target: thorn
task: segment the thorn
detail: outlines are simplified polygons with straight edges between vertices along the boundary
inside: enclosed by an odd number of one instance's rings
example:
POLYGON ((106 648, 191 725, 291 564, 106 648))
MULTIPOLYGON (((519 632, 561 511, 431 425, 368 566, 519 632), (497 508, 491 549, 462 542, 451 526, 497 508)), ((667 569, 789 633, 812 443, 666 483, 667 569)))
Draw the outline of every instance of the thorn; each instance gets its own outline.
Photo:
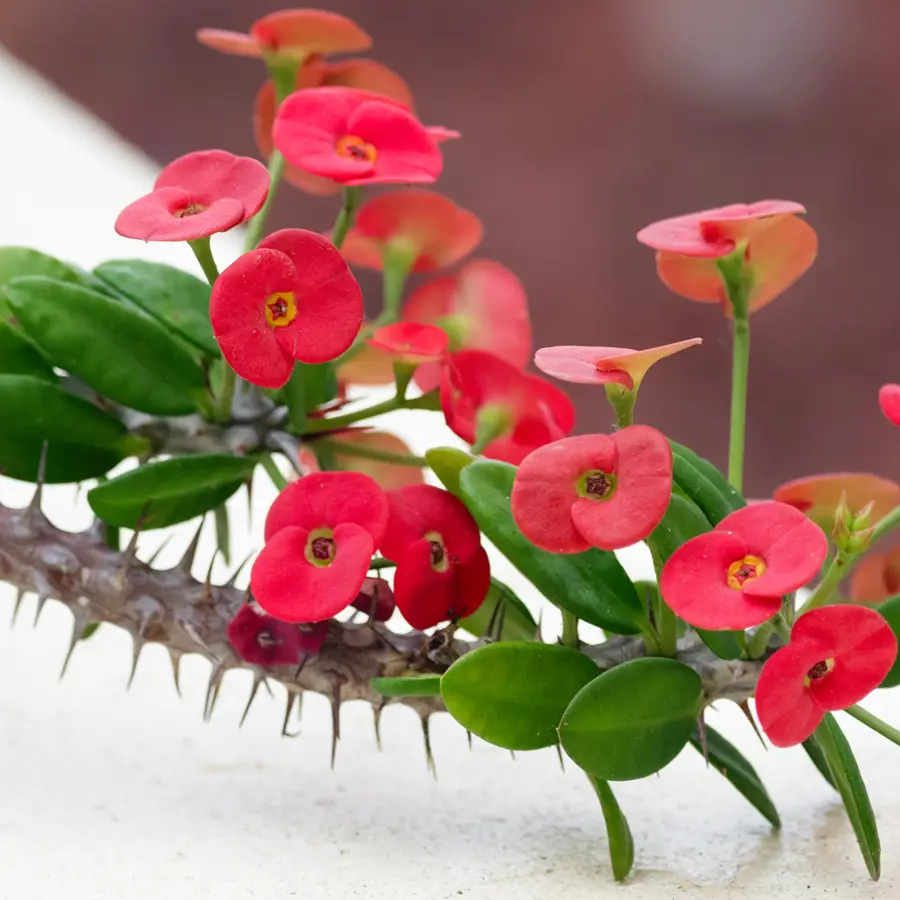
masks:
POLYGON ((143 640, 140 636, 136 635, 134 636, 133 651, 133 660, 131 669, 126 688, 129 691, 134 680, 141 652, 145 644, 143 640))
POLYGON ((340 715, 341 693, 341 682, 339 681, 333 686, 333 693, 331 701, 332 713, 332 733, 331 756, 331 768, 334 769, 336 755, 337 745, 340 738, 340 715))
POLYGON ((182 693, 180 685, 180 665, 182 654, 177 651, 169 650, 169 653, 172 666, 175 688, 180 699, 182 697, 182 693))
POLYGON ((11 627, 15 626, 17 618, 19 612, 26 592, 23 588, 19 588, 16 593, 15 603, 11 621, 11 627))
POLYGON ((380 701, 378 706, 372 706, 375 736, 377 748, 380 753, 382 750, 382 744, 380 726, 382 713, 387 704, 387 698, 384 698, 380 701))
POLYGON ((743 713, 750 723, 755 733, 763 747, 767 750, 769 749, 752 713, 750 709, 748 700, 744 700, 739 706, 743 713))
POLYGON ((253 509, 252 486, 252 476, 244 483, 247 491, 248 517, 248 528, 252 528, 253 522, 253 509))
POLYGON ((162 552, 168 545, 171 539, 171 535, 168 535, 159 546, 146 561, 146 566, 152 566, 153 564, 162 552))
POLYGON ((256 696, 259 688, 261 684, 265 683, 265 675, 257 670, 254 674, 254 678, 250 694, 239 724, 239 728, 242 727, 249 713, 252 703, 256 696))
POLYGON ((433 756, 430 738, 430 728, 429 723, 430 713, 421 714, 420 718, 424 742, 426 757, 426 764, 434 779, 437 780, 437 775, 434 757, 433 756))
POLYGON ((36 609, 34 621, 34 627, 37 627, 39 620, 43 610, 48 598, 45 596, 38 596, 36 609))
MULTIPOLYGON (((301 733, 298 731, 291 734, 288 730, 289 719, 295 703, 302 698, 301 694, 288 691, 287 698, 287 702, 283 721, 282 734, 283 737, 296 737, 301 733)), ((299 703, 298 705, 298 716, 299 714, 299 703)))
POLYGON ((120 588, 124 586, 124 582, 131 565, 136 559, 138 539, 149 507, 149 500, 144 506, 138 518, 131 538, 122 556, 122 561, 116 575, 116 580, 120 588))
POLYGON ((487 641, 493 641, 494 630, 497 618, 503 603, 503 596, 499 595, 490 616, 485 632, 485 637, 487 641))
POLYGON ((219 551, 217 547, 212 556, 206 575, 204 583, 204 599, 210 602, 213 598, 211 581, 212 573, 219 551))
POLYGON ((561 771, 565 772, 565 767, 563 754, 561 749, 561 745, 558 743, 555 745, 558 756, 561 771))
POLYGON ((58 680, 61 681, 65 675, 75 648, 79 642, 83 631, 83 627, 77 618, 73 620, 73 629, 69 645, 58 680))
POLYGON ((709 766, 709 754, 704 714, 702 710, 698 717, 697 724, 697 729, 704 758, 707 766, 709 766))
POLYGON ((514 751, 510 749, 510 755, 513 762, 516 762, 516 756, 514 751))
POLYGON ((468 747, 470 753, 473 749, 473 739, 472 732, 467 729, 466 731, 468 747))
POLYGON ((542 626, 543 610, 539 610, 538 619, 536 625, 536 629, 534 638, 536 642, 541 643, 543 642, 542 633, 542 626))
POLYGON ((45 440, 42 444, 37 473, 36 489, 28 508, 28 521, 30 525, 35 513, 40 513, 44 486, 46 477, 46 465, 49 442, 45 440))
POLYGON ((230 587, 234 586, 236 581, 240 574, 252 558, 253 558, 255 551, 251 551, 239 565, 224 585, 226 587, 230 587))
POLYGON ((184 572, 190 574, 194 563, 200 538, 201 533, 205 523, 205 515, 201 520, 198 528, 181 559, 175 568, 184 572))
POLYGON ((203 713, 203 720, 208 722, 211 718, 218 696, 224 672, 224 667, 222 663, 218 661, 214 663, 209 679, 203 713))
POLYGON ((499 641, 501 640, 505 619, 507 607, 506 603, 504 602, 500 611, 494 640, 499 641))

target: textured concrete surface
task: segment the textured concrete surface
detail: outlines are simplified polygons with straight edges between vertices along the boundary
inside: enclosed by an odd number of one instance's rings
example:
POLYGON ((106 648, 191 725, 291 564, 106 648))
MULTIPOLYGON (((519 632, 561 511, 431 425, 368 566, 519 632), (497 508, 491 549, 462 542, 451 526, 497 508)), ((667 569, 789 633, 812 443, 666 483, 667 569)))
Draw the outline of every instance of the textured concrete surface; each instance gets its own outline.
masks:
MULTIPOLYGON (((636 872, 624 887, 610 881, 602 816, 585 780, 571 764, 563 774, 553 750, 511 756, 478 741, 469 753, 462 731, 445 715, 432 725, 438 780, 426 770, 418 719, 404 709, 388 709, 383 722, 383 753, 377 751, 368 708, 346 705, 336 770, 329 771, 330 716, 324 699, 308 699, 297 739, 280 738, 283 697, 259 696, 243 729, 237 729, 250 678, 229 674, 211 723, 200 721, 208 664, 195 657, 183 661, 183 699, 176 696, 165 654, 153 646, 144 652, 130 693, 125 690, 132 650, 125 633, 106 627, 76 651, 64 681, 57 680, 69 638, 69 613, 51 602, 33 630, 34 598, 27 600, 14 631, 8 624, 13 592, 0 586, 0 897, 21 900, 55 898, 348 898, 420 900, 543 900, 556 896, 574 900, 620 895, 640 900, 735 897, 857 900, 894 897, 900 887, 900 751, 842 717, 872 792, 885 848, 883 881, 870 884, 837 799, 799 750, 765 752, 737 710, 722 709, 710 721, 744 748, 769 786, 785 822, 779 836, 691 749, 659 776, 616 788, 637 842, 636 872)), ((0 145, 0 243, 31 244, 88 266, 111 255, 139 255, 191 264, 185 247, 139 246, 115 237, 111 225, 119 208, 149 187, 153 171, 142 158, 0 54, 0 116, 8 135, 0 145)), ((60 526, 75 529, 88 523, 86 506, 71 487, 48 490, 48 513, 60 526)), ((399 415, 391 423, 421 448, 443 437, 399 415)), ((880 696, 868 704, 874 712, 900 721, 900 695, 880 696)), ((22 485, 0 480, 0 501, 22 506, 31 493, 22 485)), ((256 525, 271 496, 261 483, 256 495, 256 525)), ((233 504, 238 527, 246 534, 246 516, 239 499, 233 504)), ((220 257, 235 247, 219 237, 213 242, 220 257)), ((551 610, 544 619, 548 632, 557 625, 551 610)))

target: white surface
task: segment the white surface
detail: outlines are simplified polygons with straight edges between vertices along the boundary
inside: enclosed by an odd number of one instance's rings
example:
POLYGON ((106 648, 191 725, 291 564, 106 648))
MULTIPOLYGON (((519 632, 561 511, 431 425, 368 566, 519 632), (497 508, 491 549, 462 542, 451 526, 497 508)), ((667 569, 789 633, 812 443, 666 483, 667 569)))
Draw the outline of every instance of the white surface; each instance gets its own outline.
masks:
MULTIPOLYGON (((445 715, 432 721, 438 781, 427 773, 417 718, 408 710, 389 708, 383 722, 384 753, 377 754, 368 708, 346 704, 336 772, 329 771, 329 713, 324 699, 307 700, 299 739, 281 739, 282 698, 259 697, 243 730, 236 729, 249 685, 242 672, 228 675, 212 723, 200 721, 208 664, 195 656, 183 662, 184 700, 176 697, 166 657, 159 647, 145 650, 132 690, 125 691, 132 649, 125 633, 106 626, 76 652, 64 681, 56 680, 69 639, 69 613, 50 602, 37 629, 30 629, 35 601, 27 602, 14 632, 5 623, 13 592, 0 586, 0 898, 38 898, 354 898, 403 900, 592 898, 618 894, 635 898, 798 897, 808 900, 893 897, 900 883, 900 752, 850 720, 844 722, 872 791, 885 847, 882 883, 870 884, 839 803, 799 750, 765 753, 740 715, 730 707, 710 719, 747 752, 769 787, 786 823, 780 837, 690 749, 658 777, 616 787, 638 845, 636 871, 624 888, 611 882, 601 813, 583 777, 570 765, 563 776, 552 750, 517 757, 477 741, 469 754, 463 732, 445 715)), ((114 236, 115 213, 150 186, 154 172, 147 161, 0 54, 0 116, 7 136, 0 145, 0 242, 32 245, 86 266, 115 255, 139 255, 191 265, 185 246, 139 245, 114 236)), ((48 490, 50 517, 65 528, 83 527, 88 517, 83 499, 73 507, 73 488, 48 490)), ((421 432, 422 420, 395 416, 391 422, 419 448, 443 439, 421 432)), ((29 490, 0 478, 0 500, 11 505, 25 504, 29 490)), ((900 720, 899 697, 880 695, 867 706, 900 720)), ((257 524, 272 494, 261 480, 255 499, 257 524)), ((218 236, 213 244, 220 261, 236 251, 234 242, 218 236)))

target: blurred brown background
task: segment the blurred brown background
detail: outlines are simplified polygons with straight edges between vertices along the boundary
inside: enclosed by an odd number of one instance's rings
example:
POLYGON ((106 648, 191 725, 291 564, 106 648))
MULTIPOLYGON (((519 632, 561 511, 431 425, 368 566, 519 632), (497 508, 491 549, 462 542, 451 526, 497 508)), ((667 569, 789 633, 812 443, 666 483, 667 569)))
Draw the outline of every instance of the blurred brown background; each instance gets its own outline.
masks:
MULTIPOLYGON (((821 259, 794 289, 754 317, 747 492, 761 496, 782 480, 817 471, 866 468, 900 479, 900 434, 879 416, 875 391, 884 380, 900 380, 900 308, 893 272, 900 248, 900 4, 893 0, 427 0, 323 0, 322 6, 353 17, 375 37, 372 56, 398 70, 411 83, 423 121, 461 129, 465 139, 445 146, 446 169, 438 188, 480 215, 488 233, 479 253, 508 264, 524 281, 533 307, 537 344, 586 343, 643 347, 700 335, 705 345, 659 365, 642 388, 638 415, 721 464, 726 457, 730 343, 724 319, 716 308, 687 302, 669 293, 655 278, 652 252, 634 241, 634 232, 651 220, 704 208, 773 197, 803 201, 821 238, 821 259)), ((246 30, 253 19, 286 5, 280 0, 4 0, 0 5, 0 41, 162 162, 193 149, 217 146, 254 155, 249 108, 264 75, 259 62, 216 54, 194 42, 195 28, 209 26, 246 30)), ((276 224, 326 228, 333 220, 336 200, 311 198, 287 186, 278 198, 276 224)), ((580 431, 606 428, 611 422, 601 390, 576 389, 580 431)))

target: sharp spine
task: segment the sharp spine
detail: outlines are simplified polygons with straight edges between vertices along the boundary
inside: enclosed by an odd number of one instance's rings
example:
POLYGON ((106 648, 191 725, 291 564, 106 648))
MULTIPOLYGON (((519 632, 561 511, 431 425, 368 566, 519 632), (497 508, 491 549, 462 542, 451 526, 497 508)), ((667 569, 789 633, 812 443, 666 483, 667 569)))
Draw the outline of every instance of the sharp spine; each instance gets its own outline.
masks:
POLYGON ((261 684, 265 683, 265 675, 255 670, 254 678, 250 694, 246 705, 240 720, 238 728, 242 727, 249 713, 252 703, 256 696, 259 688, 261 684))
POLYGON ((201 520, 198 528, 181 559, 175 568, 190 575, 195 560, 200 538, 205 522, 205 515, 201 520))
POLYGON ((210 674, 204 706, 203 720, 207 722, 211 719, 218 696, 225 669, 221 662, 216 661, 213 665, 213 668, 210 674))
POLYGON ((34 621, 34 627, 37 627, 39 620, 48 599, 48 597, 39 595, 37 599, 37 603, 34 621))
POLYGON ((141 653, 145 643, 139 635, 135 635, 133 645, 133 654, 132 665, 127 684, 125 690, 130 690, 134 680, 141 653))
POLYGON ((426 766, 436 781, 437 775, 435 762, 432 751, 430 736, 430 713, 420 714, 420 720, 422 729, 426 758, 426 766))
POLYGON ((18 614, 20 610, 26 591, 20 587, 16 593, 16 598, 11 620, 11 627, 15 626, 18 614))
POLYGON ((42 512, 41 508, 43 492, 46 476, 46 467, 49 442, 45 440, 42 444, 38 466, 35 492, 28 507, 28 524, 32 524, 34 516, 42 512))
POLYGON ((341 694, 341 685, 339 681, 334 687, 331 701, 332 713, 332 729, 331 760, 330 762, 332 770, 334 769, 337 748, 337 744, 340 738, 340 716, 341 694))

